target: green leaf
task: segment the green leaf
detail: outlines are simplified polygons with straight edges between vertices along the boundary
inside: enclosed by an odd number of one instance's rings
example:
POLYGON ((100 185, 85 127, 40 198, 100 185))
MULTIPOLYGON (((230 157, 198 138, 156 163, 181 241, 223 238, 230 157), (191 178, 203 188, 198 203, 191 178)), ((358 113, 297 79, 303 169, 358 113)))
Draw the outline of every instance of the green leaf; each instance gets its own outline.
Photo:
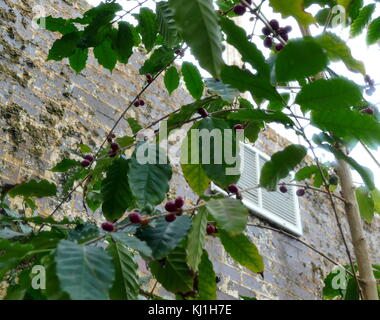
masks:
POLYGON ((53 18, 54 17, 50 16, 46 17, 37 19, 37 24, 41 26, 41 27, 53 32, 59 32, 63 35, 77 31, 77 29, 73 23, 68 20, 61 18, 53 18))
POLYGON ((198 212, 193 219, 191 228, 188 235, 187 245, 186 248, 187 258, 186 260, 189 267, 194 271, 198 271, 198 267, 201 262, 205 240, 206 232, 208 218, 208 214, 207 209, 203 207, 198 210, 198 212))
POLYGON ((203 253, 201 257, 201 261, 199 265, 199 270, 198 293, 198 300, 215 300, 217 299, 216 295, 217 287, 215 279, 217 278, 214 271, 212 262, 210 261, 206 250, 203 250, 203 253))
POLYGON ((103 204, 102 207, 103 214, 108 221, 115 221, 120 218, 133 202, 132 197, 131 191, 128 183, 129 165, 130 161, 122 157, 115 160, 112 165, 108 169, 106 178, 103 180, 102 185, 103 204))
POLYGON ((26 234, 14 231, 11 229, 6 227, 1 229, 0 230, 0 239, 10 239, 14 238, 27 236, 29 234, 26 234))
POLYGON ((123 232, 122 231, 118 232, 114 232, 110 234, 113 239, 117 242, 119 242, 128 247, 139 252, 144 256, 147 257, 151 257, 152 255, 152 251, 151 249, 145 241, 143 241, 136 237, 131 235, 127 232, 123 232))
POLYGON ((196 66, 189 62, 183 62, 182 67, 182 73, 187 88, 192 97, 197 100, 201 98, 202 94, 203 94, 204 86, 201 75, 199 71, 196 66))
POLYGON ((96 225, 87 223, 83 223, 76 226, 75 229, 71 229, 68 233, 68 235, 67 240, 80 243, 87 241, 99 236, 99 229, 96 225))
POLYGON ((133 137, 125 136, 123 137, 117 138, 115 141, 118 143, 121 148, 125 148, 134 144, 135 140, 133 137))
POLYGON ((138 133, 141 129, 142 131, 142 127, 139 123, 138 120, 137 120, 133 118, 128 118, 127 121, 128 123, 131 128, 132 132, 134 135, 138 133))
POLYGON ((311 14, 304 11, 304 0, 270 0, 270 5, 275 12, 281 13, 283 18, 291 16, 295 18, 300 24, 304 26, 308 26, 316 22, 311 14))
POLYGON ((380 17, 377 18, 371 22, 368 28, 367 36, 366 40, 368 45, 371 45, 377 42, 380 38, 380 17))
POLYGON ((376 212, 376 213, 380 214, 380 191, 376 188, 372 190, 371 193, 374 203, 374 209, 376 212))
POLYGON ((374 203, 371 192, 365 187, 358 187, 355 192, 361 216, 366 222, 371 223, 374 216, 374 203))
MULTIPOLYGON (((343 109, 337 109, 333 112, 329 111, 313 111, 311 117, 312 124, 325 131, 334 132, 335 136, 342 138, 348 141, 360 140, 372 148, 376 148, 380 143, 380 123, 371 115, 365 114, 357 110, 343 109)), ((348 91, 346 95, 349 95, 348 91)))
POLYGON ((337 61, 341 60, 346 66, 350 71, 363 73, 361 74, 366 75, 366 71, 363 62, 357 60, 352 57, 351 51, 344 41, 334 34, 332 33, 326 32, 319 36, 314 39, 322 48, 326 50, 327 55, 331 62, 337 61))
POLYGON ((78 43, 79 43, 81 36, 80 32, 75 31, 64 35, 61 39, 56 40, 53 45, 49 52, 48 59, 49 60, 54 60, 59 61, 66 57, 68 57, 72 56, 75 52, 78 43))
POLYGON ((264 269, 264 265, 262 256, 260 255, 256 246, 242 233, 232 236, 223 230, 220 230, 220 238, 226 252, 237 262, 251 271, 255 273, 262 273, 264 269))
POLYGON ((128 174, 129 184, 133 194, 137 202, 140 206, 144 206, 147 204, 158 205, 164 200, 169 189, 169 182, 172 176, 172 170, 165 153, 156 145, 145 143, 138 146, 130 161, 128 174))
POLYGON ((91 148, 92 147, 88 147, 90 146, 84 144, 80 144, 79 147, 80 153, 84 154, 88 153, 92 153, 93 152, 91 148))
POLYGON ((66 172, 71 169, 75 167, 79 167, 81 165, 79 161, 74 160, 70 159, 64 159, 51 169, 52 172, 66 172))
POLYGON ((138 16, 138 20, 139 24, 138 27, 142 37, 142 41, 147 51, 149 52, 153 49, 155 42, 157 38, 157 32, 158 28, 157 23, 157 19, 155 13, 150 9, 146 7, 140 8, 140 12, 138 16))
POLYGON ((275 68, 277 81, 285 81, 298 80, 310 76, 314 76, 325 69, 328 63, 327 55, 326 54, 318 43, 311 38, 304 38, 302 39, 290 40, 284 48, 284 49, 279 52, 275 64, 275 68))
POLYGON ((244 230, 246 226, 249 213, 247 209, 240 200, 236 200, 231 198, 222 198, 218 199, 213 199, 206 202, 206 207, 209 212, 216 221, 218 228, 224 230, 232 236, 236 235, 240 233, 244 230))
POLYGON ((156 4, 156 9, 158 24, 158 31, 163 36, 164 42, 167 47, 172 48, 179 42, 179 37, 176 25, 175 23, 173 10, 170 8, 169 3, 165 1, 161 1, 156 4))
POLYGON ((241 69, 236 66, 224 66, 221 75, 223 83, 230 85, 234 88, 238 89, 240 92, 244 92, 249 91, 252 95, 252 96, 260 99, 264 98, 270 101, 276 101, 283 104, 281 97, 274 87, 270 83, 269 81, 260 77, 253 75, 250 71, 241 69))
POLYGON ((116 39, 116 43, 114 45, 115 50, 118 56, 118 60, 122 63, 127 63, 129 59, 133 52, 132 49, 134 45, 134 39, 133 30, 132 32, 133 27, 132 25, 126 22, 122 21, 123 22, 119 22, 118 27, 119 25, 116 39))
POLYGON ((101 43, 101 44, 94 48, 94 54, 100 65, 101 65, 105 68, 111 71, 115 68, 117 61, 117 55, 115 51, 113 50, 111 41, 110 40, 106 40, 101 43))
POLYGON ((235 89, 219 80, 217 80, 213 78, 209 78, 204 80, 207 88, 207 92, 210 94, 215 94, 219 95, 222 99, 230 103, 232 103, 233 102, 235 98, 239 96, 239 92, 235 89))
POLYGON ((323 79, 317 80, 304 86, 298 94, 295 102, 301 106, 303 111, 312 110, 326 110, 326 112, 330 112, 339 108, 345 108, 359 104, 362 98, 362 95, 358 86, 353 82, 343 78, 336 78, 327 80, 323 79))
POLYGON ((281 123, 285 125, 290 125, 291 127, 295 123, 285 114, 281 112, 268 112, 264 110, 252 109, 243 109, 245 110, 240 110, 236 112, 231 113, 228 115, 228 119, 241 121, 242 122, 250 122, 255 121, 274 122, 281 123))
POLYGON ((290 145, 283 150, 272 155, 271 160, 266 162, 263 167, 261 171, 260 181, 260 185, 268 190, 273 191, 277 189, 278 182, 282 179, 288 176, 292 170, 294 170, 297 165, 299 165, 306 155, 307 151, 305 147, 301 145, 290 145))
POLYGON ((115 269, 115 279, 112 287, 110 291, 110 298, 113 300, 137 300, 138 298, 140 285, 139 284, 139 279, 137 274, 138 270, 138 265, 135 260, 132 253, 122 244, 118 242, 113 242, 115 243, 111 243, 107 249, 108 253, 113 257, 113 262, 115 269))
POLYGON ((174 17, 179 31, 183 38, 190 47, 193 54, 199 62, 200 66, 212 74, 213 77, 219 78, 220 73, 223 63, 222 54, 223 50, 221 33, 216 13, 214 9, 212 0, 170 0, 169 3, 174 12, 174 17))
MULTIPOLYGON (((307 166, 299 170, 295 175, 295 180, 298 181, 304 181, 304 180, 313 178, 313 186, 319 188, 323 183, 323 179, 320 171, 318 166, 314 165, 310 165, 312 166, 307 166)), ((321 168, 325 177, 327 177, 328 173, 325 167, 322 166, 321 168)))
POLYGON ((114 278, 114 268, 111 257, 102 249, 97 247, 81 245, 65 240, 61 240, 58 245, 55 258, 57 273, 62 290, 68 293, 73 300, 104 300, 109 298, 109 291, 113 284, 114 278))
POLYGON ((227 36, 227 42, 238 50, 241 55, 244 62, 250 63, 252 67, 256 69, 259 75, 269 80, 270 74, 270 69, 268 64, 266 63, 265 58, 261 51, 257 48, 255 44, 249 41, 246 33, 244 29, 236 25, 234 21, 226 18, 221 18, 220 22, 223 32, 225 32, 227 36))
POLYGON ((161 46, 154 51, 148 60, 145 61, 143 66, 139 69, 140 74, 150 74, 153 76, 157 74, 160 71, 172 61, 174 57, 174 51, 165 47, 161 46))
POLYGON ((153 253, 153 257, 157 260, 163 259, 165 257, 174 249, 178 246, 178 245, 186 236, 191 226, 191 220, 189 216, 184 215, 179 217, 174 221, 170 223, 163 219, 158 219, 157 225, 155 227, 149 226, 143 228, 138 231, 137 236, 143 241, 147 242, 153 253))
POLYGON ((46 180, 42 180, 38 182, 34 179, 17 185, 8 192, 9 197, 22 196, 28 198, 33 197, 40 198, 54 196, 56 195, 57 191, 55 184, 51 183, 46 180))
POLYGON ((186 253, 184 248, 178 247, 167 257, 163 263, 158 261, 154 261, 149 264, 150 270, 153 275, 164 288, 169 291, 175 293, 182 293, 184 294, 193 291, 193 274, 186 264, 186 253))
POLYGON ((172 66, 165 72, 164 81, 167 91, 168 89, 169 95, 171 95, 173 91, 177 89, 180 83, 180 77, 176 67, 174 66, 172 66))
POLYGON ((69 57, 69 62, 72 69, 78 73, 82 71, 86 66, 86 64, 88 57, 88 49, 76 48, 74 53, 73 55, 69 57))
POLYGON ((375 9, 376 5, 374 4, 369 4, 361 9, 358 16, 356 18, 352 23, 350 29, 350 37, 355 37, 362 33, 365 27, 369 22, 375 9))

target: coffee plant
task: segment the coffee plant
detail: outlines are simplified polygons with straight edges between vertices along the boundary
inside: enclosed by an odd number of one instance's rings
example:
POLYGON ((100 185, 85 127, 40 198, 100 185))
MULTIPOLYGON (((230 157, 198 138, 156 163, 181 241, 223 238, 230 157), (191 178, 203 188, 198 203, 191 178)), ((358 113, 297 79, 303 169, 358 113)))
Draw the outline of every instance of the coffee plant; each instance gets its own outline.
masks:
MULTIPOLYGON (((262 168, 260 184, 252 187, 288 193, 288 184, 283 181, 292 171, 296 171, 293 183, 299 186, 297 194, 300 198, 307 193, 321 192, 328 198, 340 226, 335 202, 342 201, 349 213, 349 206, 356 206, 345 190, 347 166, 361 176, 364 184, 355 191, 362 219, 369 223, 380 210, 380 192, 376 189, 372 173, 348 154, 358 144, 364 145, 369 151, 377 148, 380 142, 380 115, 376 107, 366 100, 364 93, 371 95, 375 89, 375 83, 367 73, 363 63, 355 59, 346 43, 333 32, 333 7, 342 5, 346 13, 343 21, 353 37, 366 32, 367 45, 372 45, 380 39, 380 17, 374 17, 376 2, 365 6, 361 0, 269 0, 270 7, 285 18, 292 16, 304 31, 302 38, 293 38, 291 27, 265 15, 261 5, 252 0, 169 0, 156 3, 155 11, 141 4, 132 11, 124 11, 119 1, 106 1, 84 13, 82 17, 69 19, 50 16, 38 19, 37 23, 57 35, 46 60, 68 60, 72 69, 79 73, 84 69, 91 51, 101 66, 112 72, 117 64, 127 64, 135 48, 144 48, 148 57, 140 69, 143 89, 129 104, 115 123, 114 129, 130 109, 145 108, 144 94, 156 79, 161 77, 170 95, 178 88, 182 79, 194 101, 169 114, 148 127, 153 127, 166 119, 169 131, 185 127, 190 134, 192 129, 210 131, 218 129, 226 142, 227 129, 232 129, 232 145, 236 144, 240 131, 253 144, 267 124, 276 123, 295 133, 304 140, 304 144, 293 144, 274 154, 262 168), (251 36, 231 18, 249 14, 260 30, 260 36, 251 36), (349 71, 362 74, 364 80, 359 84, 336 73, 330 63, 342 61, 349 71), (223 52, 227 44, 237 50, 242 58, 243 66, 229 65, 223 60, 223 52), (316 149, 321 149, 335 157, 336 163, 321 163, 316 156, 316 149), (196 65, 182 59, 188 50, 210 77, 204 78, 196 65), (315 36, 310 35, 309 25, 322 25, 323 32, 315 36), (316 17, 307 12, 309 5, 317 5, 321 8, 316 17), (319 132, 309 138, 305 131, 305 122, 319 132), (305 166, 305 158, 309 152, 315 162, 305 166), (295 112, 298 105, 304 113, 302 117, 295 112), (265 44, 263 52, 257 47, 258 42, 265 44)), ((178 299, 216 299, 216 276, 205 248, 207 238, 218 237, 230 257, 253 273, 261 274, 264 270, 264 262, 256 247, 245 234, 249 213, 242 200, 246 191, 238 189, 239 174, 228 174, 228 170, 237 165, 224 158, 220 160, 212 157, 210 163, 182 163, 181 167, 187 183, 198 197, 195 206, 181 197, 167 198, 173 168, 157 141, 140 141, 137 136, 146 129, 135 119, 129 117, 128 122, 133 132, 131 136, 116 137, 112 129, 97 150, 84 145, 79 146, 82 159, 64 158, 50 170, 65 176, 65 184, 57 186, 47 180, 31 180, 19 184, 2 186, 0 222, 0 278, 8 283, 6 299, 160 299, 147 288, 147 279, 141 275, 137 261, 144 261, 153 279, 178 299), (90 211, 102 213, 100 220, 57 218, 63 205, 77 190, 82 190, 84 204, 90 211), (54 198, 58 204, 48 217, 39 214, 38 198, 54 198), (42 266, 46 271, 46 287, 36 289, 32 280, 35 275, 31 271, 34 266, 42 266), (16 197, 22 198, 25 210, 13 210, 9 200, 16 197), (207 191, 211 182, 225 190, 225 194, 213 194, 207 191), (146 163, 139 161, 139 148, 153 160, 146 163), (26 216, 26 210, 34 213, 26 216)), ((324 298, 361 299, 376 299, 378 287, 374 278, 380 279, 379 266, 365 267, 357 251, 354 266, 343 231, 341 235, 347 250, 347 265, 342 267, 348 276, 348 288, 343 291, 332 286, 333 274, 327 276, 324 298)), ((182 145, 181 154, 193 154, 195 145, 202 154, 203 140, 182 145)))

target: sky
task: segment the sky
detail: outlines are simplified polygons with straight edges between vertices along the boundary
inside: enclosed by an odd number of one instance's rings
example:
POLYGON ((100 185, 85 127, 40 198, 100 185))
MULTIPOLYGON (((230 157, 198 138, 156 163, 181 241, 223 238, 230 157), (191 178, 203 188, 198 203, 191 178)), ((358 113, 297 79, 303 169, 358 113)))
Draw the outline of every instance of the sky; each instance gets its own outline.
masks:
MULTIPOLYGON (((348 30, 339 26, 331 30, 345 41, 350 48, 354 57, 355 58, 364 62, 367 72, 377 84, 379 81, 379 72, 380 50, 379 43, 368 47, 365 41, 365 33, 353 39, 350 39, 348 30)), ((375 177, 376 188, 380 188, 380 169, 363 148, 359 145, 352 150, 350 155, 354 158, 362 165, 371 169, 375 177)), ((266 0, 262 9, 268 19, 279 19, 281 26, 291 25, 293 29, 289 36, 290 39, 301 37, 301 34, 295 20, 292 18, 283 19, 280 14, 273 13, 266 0)), ((353 73, 347 70, 343 63, 333 63, 330 66, 335 72, 352 80, 360 85, 364 85, 363 75, 353 73)), ((264 48, 260 39, 261 31, 264 25, 258 22, 255 28, 253 38, 256 45, 269 57, 269 49, 264 48)), ((280 125, 274 125, 273 127, 279 134, 284 136, 294 143, 302 143, 296 135, 285 129, 280 125)), ((252 16, 246 13, 241 19, 243 28, 247 30, 247 34, 251 34, 254 27, 255 22, 248 19, 252 16)), ((366 99, 375 106, 380 107, 380 87, 372 96, 365 95, 366 99)), ((137 1, 120 0, 119 3, 123 5, 127 11, 137 5, 137 1)), ((333 157, 323 151, 319 150, 318 155, 322 161, 332 161, 333 157)), ((317 35, 323 32, 323 27, 317 26, 312 26, 311 31, 313 35, 317 35)), ((317 130, 311 126, 307 126, 306 132, 310 139, 317 130)), ((314 15, 318 12, 319 6, 313 5, 306 10, 314 15)), ((188 51, 183 59, 196 64, 195 60, 188 51)), ((359 175, 353 171, 354 182, 360 185, 362 181, 359 175)), ((380 149, 371 151, 380 162, 380 149)), ((149 0, 143 6, 155 7, 154 1, 149 0)), ((378 5, 376 11, 373 16, 376 17, 380 15, 380 5, 378 5)), ((87 0, 93 5, 100 4, 100 0, 87 0)), ((365 4, 373 3, 373 1, 368 0, 364 0, 365 4)), ((135 22, 135 18, 128 18, 131 23, 135 22)), ((209 76, 206 71, 202 71, 202 75, 209 76)), ((256 5, 261 1, 256 0, 256 5)), ((300 111, 298 115, 303 115, 300 111)))

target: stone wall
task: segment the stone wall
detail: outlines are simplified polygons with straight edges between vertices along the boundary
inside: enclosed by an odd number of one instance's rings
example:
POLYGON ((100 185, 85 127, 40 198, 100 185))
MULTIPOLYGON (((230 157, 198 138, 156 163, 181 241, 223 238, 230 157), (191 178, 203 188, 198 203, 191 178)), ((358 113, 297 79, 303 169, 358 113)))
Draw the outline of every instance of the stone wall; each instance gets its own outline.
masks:
MULTIPOLYGON (((138 74, 138 70, 145 58, 144 51, 136 51, 127 66, 118 66, 112 74, 98 65, 94 58, 90 56, 88 68, 76 75, 65 62, 46 62, 47 52, 56 38, 51 32, 33 28, 31 22, 36 16, 36 9, 43 7, 47 15, 67 17, 77 16, 89 6, 82 1, 47 0, 43 1, 9 0, 0 0, 0 122, 2 133, 0 137, 0 184, 20 182, 31 177, 43 178, 56 181, 61 177, 47 170, 60 160, 63 151, 69 157, 78 157, 78 144, 85 143, 94 147, 98 146, 122 111, 140 90, 144 84, 144 77, 138 74)), ((297 241, 272 231, 250 227, 248 233, 265 258, 265 268, 264 279, 239 266, 227 256, 217 239, 209 239, 207 245, 220 281, 219 285, 219 299, 233 299, 240 295, 255 296, 259 299, 317 299, 321 298, 322 278, 333 268, 331 264, 297 241)), ((331 209, 326 198, 310 193, 300 201, 304 231, 303 239, 343 264, 347 262, 331 209)), ((162 81, 156 81, 143 96, 147 106, 129 111, 128 116, 137 118, 142 125, 146 125, 175 109, 193 100, 180 88, 169 98, 162 81)), ((256 146, 269 155, 290 143, 268 128, 262 135, 256 146)), ((186 196, 189 202, 194 198, 176 166, 171 193, 186 196)), ((375 261, 380 263, 376 250, 380 242, 379 234, 371 231, 379 230, 380 219, 376 219, 371 226, 365 225, 375 261)), ((84 210, 79 193, 65 204, 62 211, 67 215, 80 214, 84 210)), ((119 136, 130 133, 128 124, 123 120, 115 132, 119 136)), ((41 202, 42 213, 49 214, 55 202, 41 202)), ((348 236, 347 226, 344 221, 344 227, 348 236)), ((252 215, 252 221, 259 220, 252 215)))

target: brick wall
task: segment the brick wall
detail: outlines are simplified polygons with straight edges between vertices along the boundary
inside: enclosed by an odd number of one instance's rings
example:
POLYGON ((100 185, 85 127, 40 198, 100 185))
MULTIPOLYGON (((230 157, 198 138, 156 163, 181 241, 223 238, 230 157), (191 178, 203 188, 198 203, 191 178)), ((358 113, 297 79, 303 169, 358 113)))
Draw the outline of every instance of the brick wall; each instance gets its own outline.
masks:
MULTIPOLYGON (((139 91, 144 83, 144 78, 138 74, 138 70, 145 58, 143 51, 136 51, 127 66, 118 66, 112 74, 98 65, 91 56, 87 68, 78 75, 71 71, 66 62, 45 62, 47 52, 56 37, 50 32, 32 28, 31 22, 42 3, 46 15, 69 17, 77 16, 89 6, 83 1, 50 0, 46 1, 0 0, 0 122, 2 133, 0 137, 0 183, 17 182, 33 177, 57 180, 61 177, 47 170, 60 160, 63 151, 67 156, 76 157, 79 143, 98 146, 122 111, 139 91)), ((264 279, 240 267, 228 257, 216 239, 210 239, 207 244, 216 272, 221 278, 219 285, 219 299, 236 298, 240 295, 255 296, 259 299, 319 299, 321 295, 322 279, 333 266, 299 242, 272 231, 250 227, 248 233, 265 258, 264 279)), ((309 194, 300 201, 304 231, 303 239, 343 264, 347 261, 342 243, 339 237, 332 212, 326 199, 314 194, 309 194)), ((176 108, 193 100, 180 88, 169 98, 162 81, 156 81, 142 97, 148 104, 136 112, 132 109, 127 116, 137 118, 142 125, 148 124, 176 108)), ((270 154, 286 146, 288 142, 269 129, 261 135, 256 147, 270 154)), ((195 198, 180 173, 179 167, 175 167, 171 193, 186 196, 189 203, 195 198)), ((374 260, 380 263, 376 250, 380 242, 379 235, 370 231, 379 230, 380 219, 376 219, 371 227, 366 225, 374 260)), ((84 212, 81 199, 78 193, 63 208, 61 213, 72 216, 84 212)), ((130 133, 127 122, 123 120, 116 130, 118 136, 130 133)), ((55 202, 40 202, 44 213, 49 213, 55 202)), ((347 225, 343 224, 348 237, 347 225)), ((252 215, 252 221, 259 220, 252 215)))

